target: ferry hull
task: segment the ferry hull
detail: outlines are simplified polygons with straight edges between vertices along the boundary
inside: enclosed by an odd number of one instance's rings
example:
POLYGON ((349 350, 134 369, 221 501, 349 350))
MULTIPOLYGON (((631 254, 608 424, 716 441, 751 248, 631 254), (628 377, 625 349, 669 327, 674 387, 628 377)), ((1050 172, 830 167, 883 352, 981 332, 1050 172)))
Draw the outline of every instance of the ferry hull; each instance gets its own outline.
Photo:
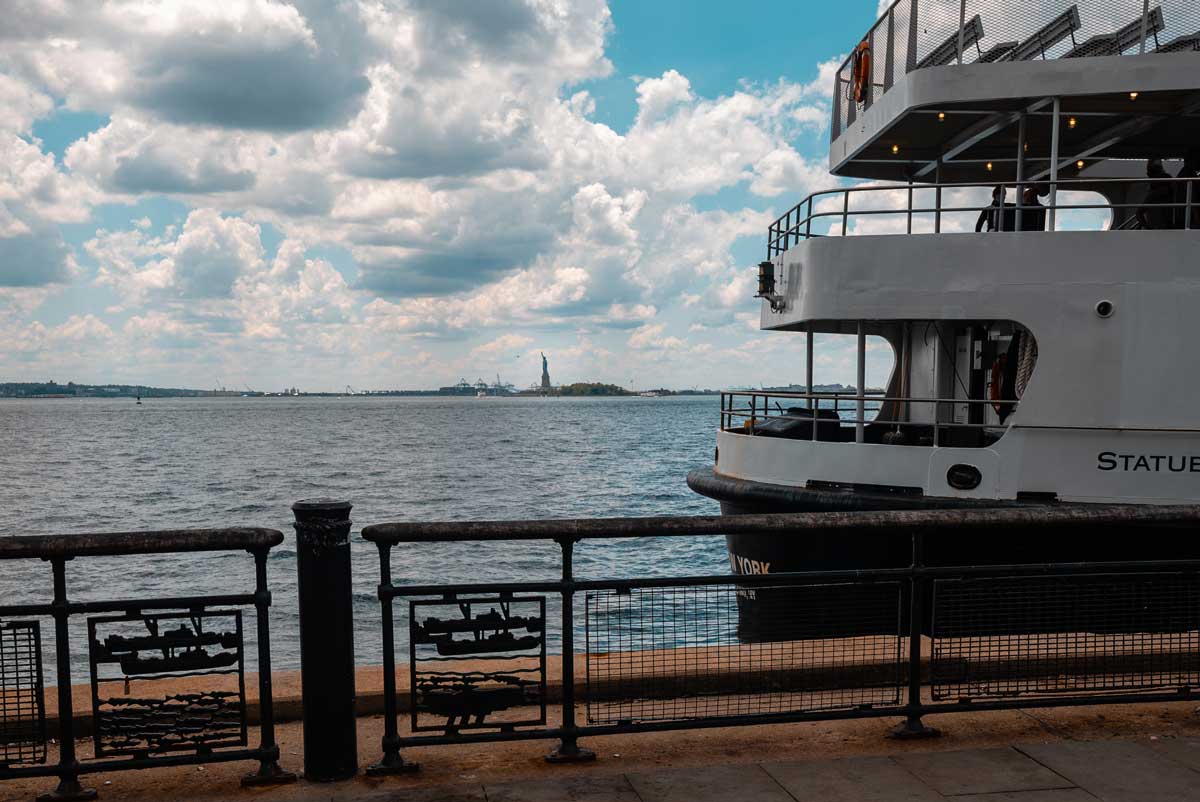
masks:
MULTIPOLYGON (((974 534, 945 531, 926 539, 923 558, 927 565, 993 565, 1062 562, 1105 562, 1164 559, 1200 559, 1200 538, 1177 528, 1142 526, 1135 530, 1127 526, 1120 529, 1072 529, 1005 532, 1002 538, 981 538, 974 534)), ((910 538, 874 533, 817 535, 790 536, 734 534, 726 537, 732 573, 736 575, 808 571, 907 567, 912 561, 910 538)), ((977 501, 874 491, 814 489, 773 485, 722 477, 710 468, 693 470, 687 480, 694 491, 719 501, 724 515, 776 513, 1037 506, 1029 502, 977 501)), ((819 611, 825 627, 817 632, 810 616, 797 613, 813 603, 812 593, 798 593, 793 589, 738 590, 739 637, 747 642, 884 632, 897 621, 907 628, 907 593, 890 590, 898 617, 865 625, 848 623, 854 616, 839 616, 836 609, 819 611)))

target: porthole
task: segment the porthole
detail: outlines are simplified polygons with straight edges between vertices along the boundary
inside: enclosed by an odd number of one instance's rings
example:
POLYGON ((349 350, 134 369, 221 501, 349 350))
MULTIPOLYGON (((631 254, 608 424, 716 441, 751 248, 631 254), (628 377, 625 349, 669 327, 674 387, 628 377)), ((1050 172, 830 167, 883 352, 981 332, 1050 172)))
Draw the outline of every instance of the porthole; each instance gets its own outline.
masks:
POLYGON ((955 464, 948 469, 947 476, 947 483, 952 487, 959 490, 973 490, 981 484, 982 475, 979 469, 974 466, 965 464, 955 464))
POLYGON ((1102 318, 1108 318, 1112 316, 1114 312, 1114 304, 1108 300, 1101 300, 1096 304, 1095 309, 1097 315, 1102 318))

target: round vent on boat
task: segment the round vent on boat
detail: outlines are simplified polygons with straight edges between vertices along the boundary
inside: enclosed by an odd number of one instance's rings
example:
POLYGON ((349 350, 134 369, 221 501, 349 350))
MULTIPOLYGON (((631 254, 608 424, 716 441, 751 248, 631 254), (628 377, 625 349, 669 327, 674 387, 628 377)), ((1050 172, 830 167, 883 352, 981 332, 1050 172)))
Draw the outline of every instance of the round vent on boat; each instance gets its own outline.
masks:
POLYGON ((974 466, 963 464, 955 464, 948 469, 947 476, 947 482, 953 488, 961 490, 971 490, 977 488, 983 479, 980 470, 974 466))
POLYGON ((1108 300, 1101 300, 1096 305, 1095 310, 1097 315, 1102 318, 1110 318, 1114 312, 1114 304, 1108 300))

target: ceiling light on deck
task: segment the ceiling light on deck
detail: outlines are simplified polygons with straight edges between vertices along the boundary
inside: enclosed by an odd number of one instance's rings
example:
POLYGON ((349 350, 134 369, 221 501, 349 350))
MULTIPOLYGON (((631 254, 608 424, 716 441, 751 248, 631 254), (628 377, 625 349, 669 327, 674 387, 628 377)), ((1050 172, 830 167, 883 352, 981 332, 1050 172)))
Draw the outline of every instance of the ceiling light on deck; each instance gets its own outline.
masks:
POLYGON ((1086 163, 1082 160, 1077 160, 1076 165, 1077 169, 1080 170, 1084 169, 1086 163))
POLYGON ((1129 97, 1131 101, 1135 100, 1139 97, 1139 92, 1134 91, 1129 93, 1129 97))
POLYGON ((986 169, 989 173, 993 171, 993 163, 991 162, 987 162, 986 165, 986 169))
POLYGON ((937 116, 938 121, 940 122, 944 122, 946 118, 946 116, 945 112, 939 112, 937 116))
POLYGON ((1025 142, 1023 146, 1024 151, 1028 153, 1029 147, 1029 143, 1025 142))
POLYGON ((893 144, 891 148, 891 153, 894 155, 898 154, 900 149, 898 144, 893 144))
POLYGON ((1073 130, 1077 124, 1077 119, 1074 117, 1070 117, 1068 121, 1068 127, 1073 130))

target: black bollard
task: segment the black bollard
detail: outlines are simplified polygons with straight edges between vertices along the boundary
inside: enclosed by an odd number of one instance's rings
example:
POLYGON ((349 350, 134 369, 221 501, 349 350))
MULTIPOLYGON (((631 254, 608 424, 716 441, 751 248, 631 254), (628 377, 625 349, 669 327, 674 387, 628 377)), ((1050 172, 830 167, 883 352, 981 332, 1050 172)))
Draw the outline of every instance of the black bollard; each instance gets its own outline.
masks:
POLYGON ((358 772, 357 759, 351 568, 349 539, 351 503, 326 499, 311 499, 294 502, 297 555, 303 712, 304 774, 308 781, 329 782, 349 779, 358 772))

